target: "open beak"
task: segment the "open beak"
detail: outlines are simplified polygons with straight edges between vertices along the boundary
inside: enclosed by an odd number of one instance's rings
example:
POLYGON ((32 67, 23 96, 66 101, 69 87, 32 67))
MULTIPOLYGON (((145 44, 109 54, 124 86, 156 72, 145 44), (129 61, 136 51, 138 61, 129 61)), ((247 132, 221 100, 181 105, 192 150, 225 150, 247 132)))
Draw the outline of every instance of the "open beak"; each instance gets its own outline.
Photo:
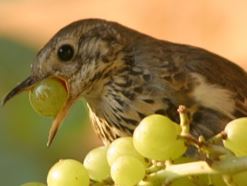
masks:
POLYGON ((18 94, 22 92, 30 89, 36 82, 41 81, 37 79, 32 76, 29 76, 29 77, 25 79, 25 80, 20 83, 14 88, 5 96, 1 102, 2 105, 5 105, 5 103, 18 94))
POLYGON ((65 83, 67 91, 68 91, 68 97, 63 105, 55 117, 49 130, 47 145, 49 148, 52 143, 63 121, 66 117, 69 111, 73 104, 77 99, 79 97, 75 97, 70 94, 70 90, 69 86, 66 82, 62 77, 56 77, 65 83))
POLYGON ((47 146, 49 147, 52 143, 57 133, 57 132, 61 125, 63 121, 67 115, 71 107, 75 101, 76 99, 71 98, 73 97, 69 97, 61 109, 60 109, 52 123, 51 127, 50 128, 48 137, 47 146))
MULTIPOLYGON (((63 106, 59 111, 55 117, 49 131, 47 146, 49 147, 54 139, 57 133, 57 132, 66 116, 74 102, 76 101, 76 98, 74 98, 69 95, 63 106)), ((20 83, 7 94, 3 99, 1 103, 3 105, 12 98, 18 94, 24 91, 30 90, 34 84, 46 78, 46 77, 42 79, 38 79, 31 76, 30 76, 20 83)))

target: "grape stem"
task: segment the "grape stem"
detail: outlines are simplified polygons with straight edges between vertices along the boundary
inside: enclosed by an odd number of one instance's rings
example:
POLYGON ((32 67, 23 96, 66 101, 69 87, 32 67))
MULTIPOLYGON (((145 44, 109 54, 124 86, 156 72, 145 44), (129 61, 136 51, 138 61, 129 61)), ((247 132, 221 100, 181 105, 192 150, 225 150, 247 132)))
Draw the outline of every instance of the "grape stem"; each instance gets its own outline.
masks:
POLYGON ((221 174, 228 186, 234 186, 231 180, 231 174, 241 172, 247 170, 247 157, 238 157, 234 156, 231 152, 222 146, 222 139, 225 139, 227 137, 224 132, 222 132, 207 141, 205 139, 202 135, 198 139, 190 134, 190 121, 188 115, 187 110, 185 106, 181 105, 178 109, 179 114, 180 118, 180 125, 182 130, 179 137, 184 139, 187 145, 192 145, 196 147, 199 151, 205 155, 205 161, 199 161, 181 164, 173 165, 168 165, 163 169, 152 172, 144 179, 145 183, 148 185, 147 183, 164 183, 164 185, 169 185, 173 180, 181 177, 188 176, 206 174, 221 174))
POLYGON ((231 156, 231 157, 218 161, 213 162, 210 166, 206 161, 199 161, 174 165, 167 166, 166 169, 160 170, 147 176, 145 180, 147 182, 157 182, 157 180, 162 180, 162 182, 166 185, 170 184, 173 180, 181 177, 194 175, 209 174, 223 174, 227 175, 236 173, 244 171, 247 169, 247 157, 235 157, 231 156))
POLYGON ((187 109, 184 105, 180 105, 177 110, 179 114, 180 120, 180 125, 182 130, 181 132, 181 136, 190 134, 190 121, 188 117, 187 110, 187 109))
POLYGON ((207 141, 205 139, 203 136, 199 136, 199 138, 198 139, 191 134, 190 131, 190 120, 189 120, 187 108, 183 105, 180 105, 177 110, 179 114, 180 120, 180 125, 182 130, 179 137, 184 139, 187 145, 191 145, 197 148, 198 150, 199 151, 206 155, 206 157, 210 157, 214 159, 217 159, 219 156, 224 155, 232 155, 232 153, 228 150, 222 146, 222 140, 227 138, 226 134, 223 131, 213 137, 207 141))

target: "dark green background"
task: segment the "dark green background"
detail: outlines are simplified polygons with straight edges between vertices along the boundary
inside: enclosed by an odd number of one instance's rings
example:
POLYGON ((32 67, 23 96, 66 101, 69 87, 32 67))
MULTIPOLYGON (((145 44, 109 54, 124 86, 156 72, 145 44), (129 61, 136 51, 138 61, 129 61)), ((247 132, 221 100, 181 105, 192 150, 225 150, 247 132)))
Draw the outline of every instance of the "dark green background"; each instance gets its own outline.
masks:
MULTIPOLYGON (((88 112, 85 103, 81 101, 74 105, 69 115, 63 124, 51 148, 46 147, 47 136, 52 120, 51 118, 45 118, 34 112, 30 106, 27 93, 22 93, 8 103, 4 107, 0 107, 0 185, 7 186, 17 186, 23 183, 31 181, 39 181, 45 183, 48 170, 53 164, 61 158, 74 158, 80 160, 82 160, 85 154, 92 146, 95 142, 90 142, 93 138, 88 138, 88 133, 89 123, 88 112)), ((24 44, 16 42, 6 38, 0 38, 0 98, 1 98, 20 81, 21 81, 29 75, 30 69, 30 65, 34 59, 38 49, 33 49, 24 44)))

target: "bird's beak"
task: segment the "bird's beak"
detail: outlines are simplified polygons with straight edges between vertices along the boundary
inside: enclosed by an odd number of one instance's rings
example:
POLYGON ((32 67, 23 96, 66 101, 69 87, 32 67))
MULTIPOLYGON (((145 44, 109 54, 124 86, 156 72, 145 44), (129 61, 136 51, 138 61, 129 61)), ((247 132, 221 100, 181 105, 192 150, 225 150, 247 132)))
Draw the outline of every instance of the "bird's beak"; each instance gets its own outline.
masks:
POLYGON ((25 79, 25 80, 20 83, 9 92, 3 99, 1 103, 3 105, 5 105, 5 103, 18 94, 22 92, 30 89, 33 85, 39 81, 40 81, 39 79, 32 77, 34 76, 29 76, 29 77, 25 79))
POLYGON ((67 115, 71 107, 76 100, 76 99, 69 96, 65 103, 58 113, 57 114, 50 128, 48 137, 47 146, 49 147, 52 143, 57 133, 57 132, 61 125, 63 121, 67 115))
MULTIPOLYGON (((63 106, 57 114, 54 119, 51 127, 50 127, 48 139, 47 146, 50 146, 52 142, 55 137, 58 130, 60 126, 67 114, 73 104, 76 100, 76 98, 72 97, 69 95, 63 106)), ((12 98, 18 94, 24 91, 30 90, 36 83, 46 78, 47 77, 45 77, 41 79, 35 78, 31 76, 30 76, 20 83, 9 92, 3 99, 1 103, 3 105, 12 98)), ((58 78, 61 80, 63 79, 58 78)))

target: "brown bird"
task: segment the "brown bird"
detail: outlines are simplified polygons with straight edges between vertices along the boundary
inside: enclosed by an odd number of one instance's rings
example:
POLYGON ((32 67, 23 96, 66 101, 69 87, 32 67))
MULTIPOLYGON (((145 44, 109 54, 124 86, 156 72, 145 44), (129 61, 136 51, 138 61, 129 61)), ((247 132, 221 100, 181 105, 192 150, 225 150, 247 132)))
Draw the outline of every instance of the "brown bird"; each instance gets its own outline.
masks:
POLYGON ((65 82, 69 93, 69 97, 65 105, 56 116, 50 131, 48 145, 50 144, 56 132, 71 106, 78 98, 83 97, 87 100, 94 129, 102 141, 106 144, 121 136, 131 135, 141 119, 148 115, 155 113, 166 115, 175 121, 180 120, 176 111, 179 105, 184 105, 188 108, 191 120, 191 129, 194 136, 202 135, 208 138, 221 131, 230 120, 240 117, 247 116, 247 73, 237 65, 226 59, 201 48, 159 40, 126 27, 117 23, 98 19, 86 19, 72 23, 62 29, 43 47, 37 55, 36 61, 32 65, 32 71, 30 76, 11 91, 3 100, 3 104, 15 95, 30 88, 37 82, 51 76, 57 77, 65 82))

